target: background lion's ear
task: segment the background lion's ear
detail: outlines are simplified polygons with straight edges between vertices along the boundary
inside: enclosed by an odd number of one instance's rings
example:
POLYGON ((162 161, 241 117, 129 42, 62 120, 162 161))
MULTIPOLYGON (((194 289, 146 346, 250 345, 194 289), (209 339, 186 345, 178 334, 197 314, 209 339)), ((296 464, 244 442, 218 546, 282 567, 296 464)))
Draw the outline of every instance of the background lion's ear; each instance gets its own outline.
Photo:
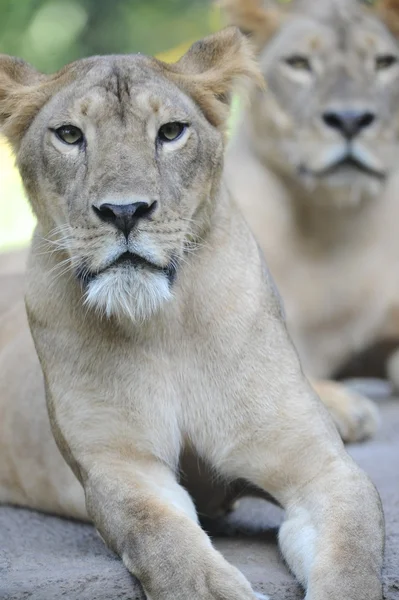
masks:
POLYGON ((14 148, 18 147, 23 134, 36 114, 48 97, 42 89, 42 84, 46 81, 47 77, 41 74, 23 60, 5 55, 0 55, 0 132, 6 136, 14 148))
POLYGON ((377 0, 373 8, 385 23, 388 28, 395 36, 399 37, 399 0, 377 0))
POLYGON ((217 0, 217 4, 221 7, 222 11, 226 17, 229 24, 237 26, 246 35, 250 37, 257 48, 261 49, 268 40, 272 37, 279 27, 281 23, 283 15, 282 6, 275 0, 217 0))
POLYGON ((263 79, 256 62, 252 46, 236 27, 229 27, 194 44, 178 62, 169 66, 168 70, 173 72, 176 83, 184 88, 190 94, 200 107, 210 122, 217 127, 223 128, 228 119, 230 103, 234 86, 237 81, 248 80, 257 83, 260 87, 264 84, 263 79))

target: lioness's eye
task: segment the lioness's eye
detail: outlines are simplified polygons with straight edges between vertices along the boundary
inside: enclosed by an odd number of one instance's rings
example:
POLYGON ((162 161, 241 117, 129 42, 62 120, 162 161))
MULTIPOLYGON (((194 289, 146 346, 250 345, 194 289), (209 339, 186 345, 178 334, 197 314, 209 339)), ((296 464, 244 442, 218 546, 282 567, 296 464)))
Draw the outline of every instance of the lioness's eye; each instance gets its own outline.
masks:
POLYGON ((78 128, 72 125, 65 125, 55 130, 57 137, 62 141, 67 144, 74 145, 79 144, 83 139, 83 135, 82 131, 78 128))
POLYGON ((398 58, 394 55, 387 54, 385 55, 381 55, 376 57, 375 62, 376 70, 383 70, 388 69, 393 66, 398 62, 398 58))
POLYGON ((171 142, 176 140, 181 137, 184 132, 185 132, 187 128, 187 124, 179 122, 170 122, 160 127, 158 134, 158 139, 162 142, 171 142))
POLYGON ((311 67, 310 60, 304 56, 298 55, 294 55, 285 59, 285 63, 292 68, 296 70, 301 70, 312 71, 311 67))

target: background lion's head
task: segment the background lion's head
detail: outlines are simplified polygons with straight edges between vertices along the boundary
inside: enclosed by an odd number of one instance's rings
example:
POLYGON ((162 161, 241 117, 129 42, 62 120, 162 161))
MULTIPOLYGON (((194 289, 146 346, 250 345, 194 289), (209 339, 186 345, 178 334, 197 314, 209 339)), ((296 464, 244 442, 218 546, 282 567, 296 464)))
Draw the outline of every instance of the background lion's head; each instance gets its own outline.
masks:
POLYGON ((251 106, 246 123, 255 149, 259 156, 284 174, 296 178, 306 187, 336 188, 338 193, 344 191, 351 202, 365 191, 375 195, 396 164, 399 156, 399 50, 396 37, 399 10, 397 1, 379 2, 374 5, 356 0, 299 0, 281 3, 258 0, 225 0, 224 5, 231 20, 251 36, 258 49, 261 66, 267 85, 266 91, 254 90, 251 96, 251 106))

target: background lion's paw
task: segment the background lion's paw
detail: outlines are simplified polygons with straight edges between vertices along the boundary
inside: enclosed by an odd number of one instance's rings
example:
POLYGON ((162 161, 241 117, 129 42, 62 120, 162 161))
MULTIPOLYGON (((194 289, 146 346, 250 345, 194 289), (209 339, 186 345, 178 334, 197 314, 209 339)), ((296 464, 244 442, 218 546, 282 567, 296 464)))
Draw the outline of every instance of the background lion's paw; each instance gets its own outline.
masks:
POLYGON ((329 410, 332 417, 344 442, 350 443, 362 441, 371 437, 376 433, 379 425, 379 412, 377 407, 374 402, 352 390, 348 389, 342 384, 326 381, 328 382, 316 382, 314 386, 320 398, 329 410))

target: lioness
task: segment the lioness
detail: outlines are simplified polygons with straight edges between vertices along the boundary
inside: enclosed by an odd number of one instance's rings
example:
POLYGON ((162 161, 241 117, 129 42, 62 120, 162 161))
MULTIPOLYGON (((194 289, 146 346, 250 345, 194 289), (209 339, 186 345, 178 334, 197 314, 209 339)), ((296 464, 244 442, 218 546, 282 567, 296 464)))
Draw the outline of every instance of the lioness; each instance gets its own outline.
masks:
MULTIPOLYGON (((199 525, 194 501, 179 481, 180 456, 198 457, 227 483, 242 478, 269 494, 287 510, 279 537, 281 548, 290 567, 307 590, 306 600, 379 600, 381 596, 380 572, 383 552, 383 517, 378 494, 368 478, 347 455, 332 421, 305 378, 287 332, 279 300, 256 243, 222 180, 224 133, 233 79, 259 77, 245 38, 234 27, 197 43, 173 66, 141 55, 98 57, 77 61, 53 76, 44 76, 17 58, 0 57, 0 122, 16 153, 18 166, 38 221, 29 261, 26 303, 31 331, 44 375, 48 410, 56 443, 84 489, 87 512, 106 543, 118 553, 152 600, 249 600, 256 597, 247 580, 216 551, 199 525)), ((22 365, 33 372, 24 375, 26 415, 3 404, 2 413, 20 421, 19 442, 11 438, 1 420, 1 498, 8 501, 15 488, 28 498, 38 492, 39 508, 52 498, 59 512, 68 512, 72 482, 65 482, 61 465, 44 431, 37 433, 41 407, 40 376, 24 324, 18 324, 14 338, 19 361, 3 352, 1 368, 13 385, 20 385, 22 365), (32 460, 43 461, 42 481, 26 487, 18 449, 32 441, 32 460)), ((70 498, 71 513, 82 514, 79 497, 70 498)), ((190 470, 184 474, 190 490, 190 470)))
MULTIPOLYGON (((330 377, 339 373, 350 359, 382 339, 399 340, 399 238, 397 228, 399 213, 399 176, 396 168, 399 158, 399 54, 396 36, 399 31, 399 2, 379 0, 371 10, 366 3, 353 0, 292 1, 286 9, 277 3, 258 0, 223 0, 231 21, 253 37, 260 50, 260 65, 268 86, 265 90, 253 89, 250 93, 250 108, 245 111, 227 156, 226 180, 263 250, 284 300, 288 326, 306 372, 315 377, 330 377)), ((389 372, 399 390, 399 367, 389 372)))

